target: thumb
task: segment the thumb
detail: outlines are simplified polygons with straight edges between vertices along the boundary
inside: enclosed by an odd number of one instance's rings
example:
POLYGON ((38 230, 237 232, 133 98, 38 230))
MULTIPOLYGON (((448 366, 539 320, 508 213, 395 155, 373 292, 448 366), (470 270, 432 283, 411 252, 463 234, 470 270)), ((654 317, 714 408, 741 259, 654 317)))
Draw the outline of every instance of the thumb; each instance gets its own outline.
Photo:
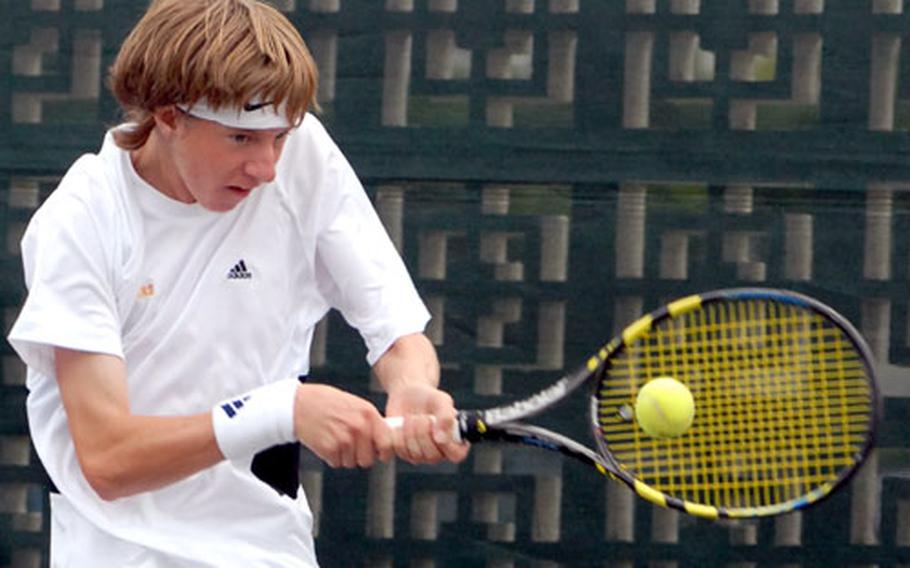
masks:
POLYGON ((458 427, 457 414, 449 412, 434 415, 434 426, 433 433, 434 441, 438 444, 460 443, 462 440, 458 427))

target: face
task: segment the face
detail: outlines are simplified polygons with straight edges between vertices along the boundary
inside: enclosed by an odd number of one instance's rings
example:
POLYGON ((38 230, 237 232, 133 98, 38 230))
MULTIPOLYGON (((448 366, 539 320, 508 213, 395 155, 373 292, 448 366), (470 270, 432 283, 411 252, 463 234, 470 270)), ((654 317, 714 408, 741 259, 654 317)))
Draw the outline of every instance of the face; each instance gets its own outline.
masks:
POLYGON ((162 142, 158 163, 162 165, 159 178, 153 185, 170 197, 186 203, 198 202, 205 209, 221 212, 231 210, 258 187, 273 180, 275 176, 275 166, 280 157, 289 129, 274 129, 252 130, 231 128, 212 121, 194 117, 174 108, 172 123, 161 126, 162 142))

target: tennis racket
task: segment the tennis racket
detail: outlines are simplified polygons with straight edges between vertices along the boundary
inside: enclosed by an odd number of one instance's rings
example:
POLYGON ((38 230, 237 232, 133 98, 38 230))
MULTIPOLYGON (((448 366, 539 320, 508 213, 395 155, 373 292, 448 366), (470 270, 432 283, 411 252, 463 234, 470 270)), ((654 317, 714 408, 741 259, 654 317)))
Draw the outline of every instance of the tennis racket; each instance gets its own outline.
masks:
POLYGON ((782 514, 815 504, 845 484, 871 449, 880 405, 869 347, 850 323, 831 308, 807 296, 775 289, 746 288, 720 290, 682 298, 635 321, 578 369, 526 399, 484 410, 460 410, 454 438, 472 443, 509 442, 556 451, 586 463, 607 476, 622 481, 647 501, 704 518, 748 518, 782 514), (638 390, 651 379, 668 374, 689 387, 695 402, 695 418, 690 428, 677 438, 651 438, 636 423, 633 410, 638 390), (558 404, 582 385, 590 385, 590 424, 595 442, 593 449, 558 433, 524 421, 558 404))

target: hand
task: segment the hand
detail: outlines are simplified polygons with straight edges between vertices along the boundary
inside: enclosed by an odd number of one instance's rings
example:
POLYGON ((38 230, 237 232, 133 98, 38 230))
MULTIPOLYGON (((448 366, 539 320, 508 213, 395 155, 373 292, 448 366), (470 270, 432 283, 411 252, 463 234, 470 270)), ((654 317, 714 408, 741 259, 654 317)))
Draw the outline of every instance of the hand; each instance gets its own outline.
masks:
POLYGON ((434 464, 444 460, 459 462, 465 459, 469 450, 469 445, 453 440, 451 434, 455 427, 456 413, 451 395, 426 383, 412 383, 398 386, 389 392, 389 398, 386 408, 386 416, 400 416, 404 418, 402 426, 394 429, 393 442, 395 454, 409 463, 418 464, 425 463, 434 464))
POLYGON ((320 458, 333 467, 371 467, 377 459, 386 462, 394 456, 392 432, 375 406, 367 400, 327 385, 313 384, 303 384, 298 387, 295 400, 295 431, 297 438, 320 458))

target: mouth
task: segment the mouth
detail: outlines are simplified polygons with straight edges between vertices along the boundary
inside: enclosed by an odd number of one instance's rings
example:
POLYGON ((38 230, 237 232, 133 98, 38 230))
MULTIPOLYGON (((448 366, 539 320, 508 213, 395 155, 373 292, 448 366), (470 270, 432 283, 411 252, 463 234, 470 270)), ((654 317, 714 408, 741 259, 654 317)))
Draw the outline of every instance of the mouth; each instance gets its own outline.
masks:
POLYGON ((226 186, 230 191, 243 194, 247 194, 251 192, 253 188, 248 188, 240 186, 232 185, 226 186))

